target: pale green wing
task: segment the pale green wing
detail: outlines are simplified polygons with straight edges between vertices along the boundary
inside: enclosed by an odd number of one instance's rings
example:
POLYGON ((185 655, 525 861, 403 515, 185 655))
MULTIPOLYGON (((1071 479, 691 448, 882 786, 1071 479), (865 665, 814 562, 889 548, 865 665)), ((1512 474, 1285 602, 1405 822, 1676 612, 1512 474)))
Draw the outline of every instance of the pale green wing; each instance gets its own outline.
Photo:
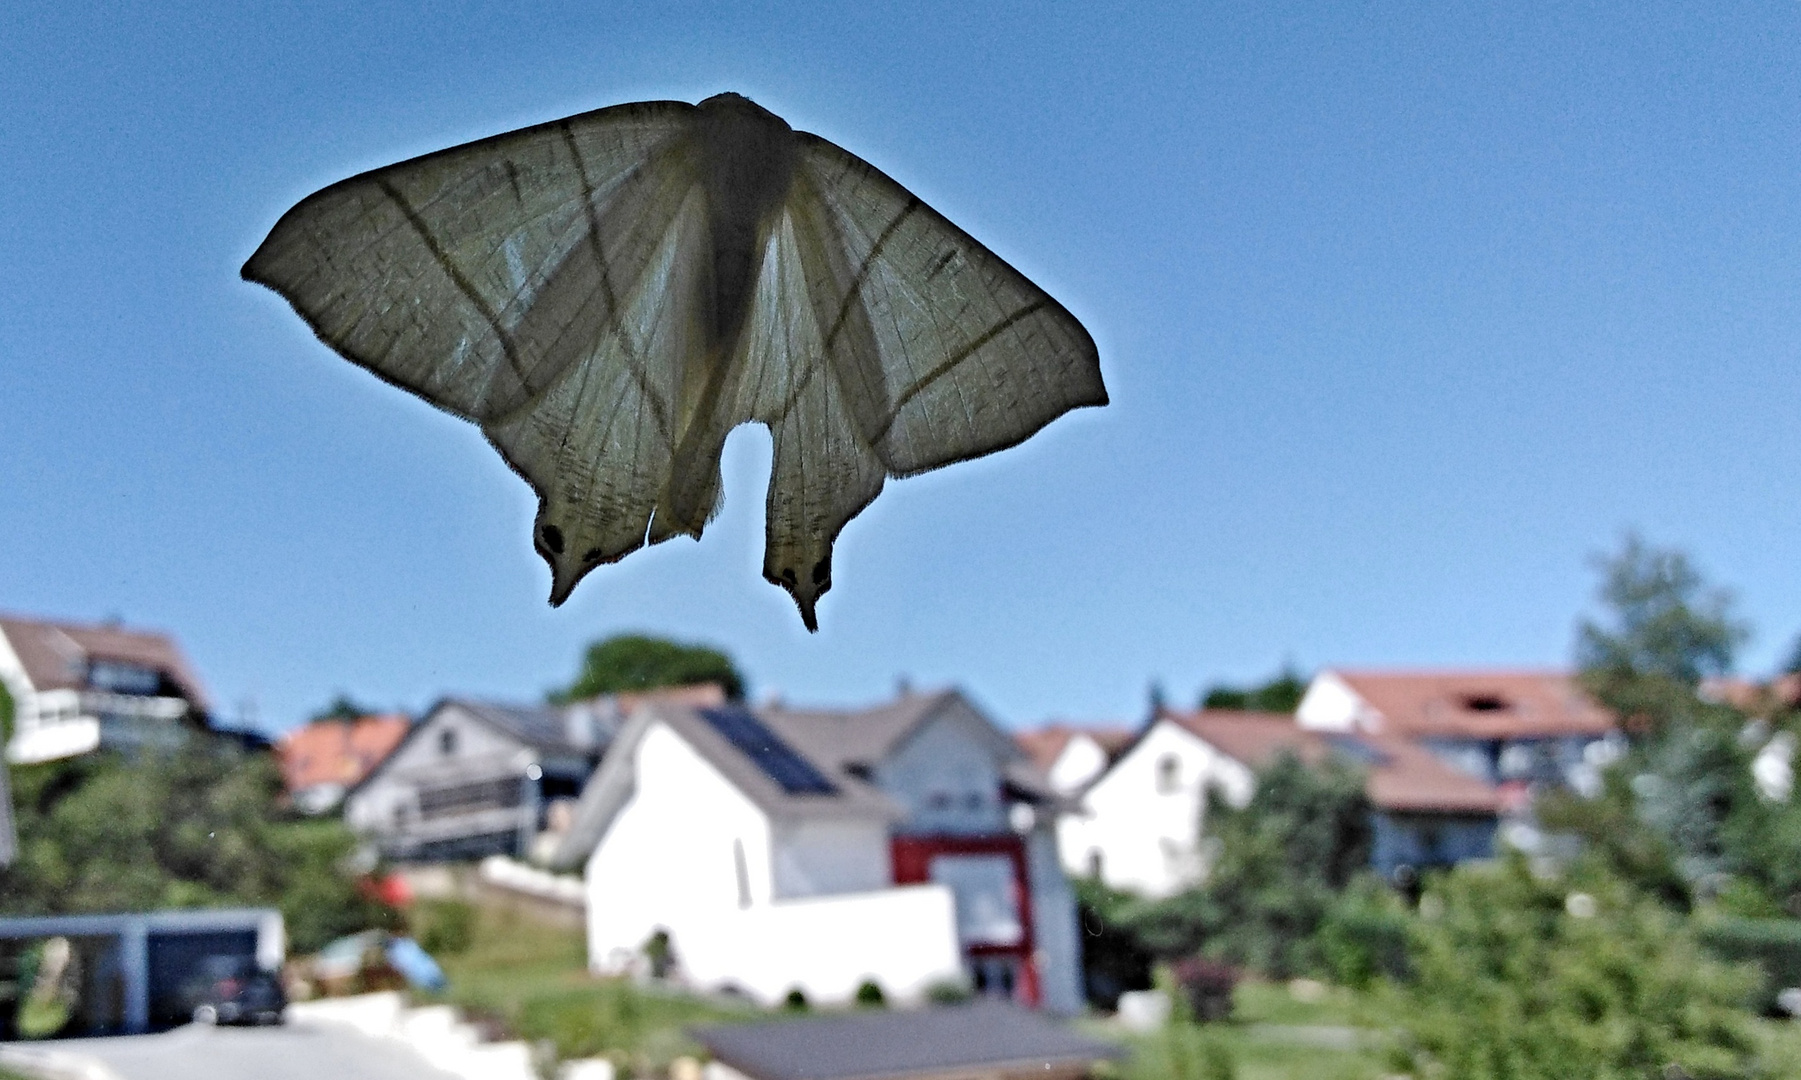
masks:
POLYGON ((825 360, 830 324, 820 313, 835 310, 842 284, 830 269, 839 255, 820 249, 823 207, 798 190, 771 229, 744 337, 737 395, 722 422, 762 421, 771 429, 774 463, 766 504, 765 577, 791 592, 810 631, 817 629, 815 607, 818 597, 831 587, 831 546, 844 525, 879 494, 888 471, 874 452, 856 415, 864 389, 845 383, 839 368, 825 360))
POLYGON ((484 423, 503 421, 535 401, 618 328, 621 313, 639 291, 693 179, 680 160, 692 150, 685 136, 695 107, 682 102, 647 102, 604 109, 445 150, 347 179, 307 198, 285 214, 243 269, 243 276, 283 295, 326 343, 351 361, 455 414, 484 423))
POLYGON ((801 151, 793 192, 770 238, 745 346, 743 372, 731 422, 753 418, 769 425, 774 439, 774 465, 768 497, 765 576, 792 593, 810 629, 817 597, 830 587, 832 545, 843 526, 879 494, 886 476, 909 475, 1013 446, 1071 408, 1107 403, 1093 341, 1077 320, 1029 280, 874 167, 816 136, 798 133, 801 151))
POLYGON ((1071 408, 1107 403, 1096 350, 1090 335, 1063 306, 990 251, 874 167, 817 136, 802 134, 801 181, 813 189, 835 234, 824 246, 843 255, 830 272, 840 280, 837 310, 831 313, 826 352, 845 380, 863 390, 858 416, 876 453, 894 475, 909 475, 1013 446, 1071 408))
POLYGON ((560 604, 586 572, 680 531, 657 528, 658 506, 666 501, 676 445, 689 422, 679 403, 694 396, 692 386, 706 376, 704 289, 700 276, 710 272, 706 210, 702 194, 693 179, 673 207, 658 207, 658 216, 668 224, 642 273, 640 286, 621 294, 611 331, 599 336, 548 391, 503 421, 483 425, 491 442, 541 496, 534 541, 553 571, 552 604, 560 604))

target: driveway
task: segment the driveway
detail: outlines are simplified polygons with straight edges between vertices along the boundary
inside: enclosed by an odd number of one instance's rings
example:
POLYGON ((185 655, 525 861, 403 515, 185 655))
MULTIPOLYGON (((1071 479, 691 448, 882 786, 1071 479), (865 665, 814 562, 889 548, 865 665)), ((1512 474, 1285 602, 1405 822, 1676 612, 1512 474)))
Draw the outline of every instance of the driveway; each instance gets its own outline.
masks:
MULTIPOLYGON (((30 1045, 101 1063, 122 1080, 344 1080, 455 1080, 448 1074, 428 1065, 417 1053, 398 1041, 374 1038, 343 1025, 302 1022, 273 1027, 231 1028, 191 1025, 158 1034, 58 1041, 30 1045)), ((92 1080, 101 1078, 90 1070, 92 1080)))

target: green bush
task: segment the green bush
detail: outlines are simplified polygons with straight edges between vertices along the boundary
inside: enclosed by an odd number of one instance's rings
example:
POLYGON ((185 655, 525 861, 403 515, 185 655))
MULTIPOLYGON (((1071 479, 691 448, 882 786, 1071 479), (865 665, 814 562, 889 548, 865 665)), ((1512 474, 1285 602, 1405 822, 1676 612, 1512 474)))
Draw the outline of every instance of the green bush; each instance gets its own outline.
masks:
POLYGON ((880 986, 873 980, 866 980, 857 987, 854 1000, 859 1007, 872 1008, 880 1008, 885 1006, 886 1002, 885 995, 880 986))
POLYGON ((1564 1080, 1571 1077, 1620 1078, 1684 1075, 1701 1080, 1723 1080, 1754 1075, 1755 1035, 1742 1003, 1752 987, 1751 973, 1722 964, 1706 953, 1685 920, 1613 879, 1594 877, 1578 883, 1535 879, 1521 857, 1496 866, 1466 865, 1442 877, 1428 890, 1412 930, 1413 982, 1403 991, 1406 1071, 1448 1080, 1564 1080))
POLYGON ((411 917, 413 932, 421 947, 434 956, 446 956, 459 954, 467 950, 472 942, 475 929, 476 911, 467 901, 451 899, 420 902, 415 905, 411 917))
POLYGON ((280 779, 270 755, 245 752, 226 742, 194 737, 180 752, 144 754, 131 758, 101 753, 12 769, 19 850, 14 863, 0 870, 0 914, 52 914, 239 905, 280 907, 294 951, 308 952, 343 934, 375 926, 394 927, 396 912, 359 892, 356 880, 342 869, 358 842, 339 820, 302 818, 280 807, 280 779))
POLYGON ((1761 976, 1759 984, 1749 997, 1750 1006, 1761 1012, 1774 1013, 1776 1006, 1776 996, 1782 989, 1801 986, 1801 919, 1715 918, 1700 922, 1698 930, 1699 941, 1712 953, 1729 962, 1749 962, 1755 964, 1761 976))
POLYGON ((1409 916, 1399 897, 1372 876, 1358 879, 1336 902, 1323 921, 1315 941, 1327 969, 1335 982, 1363 990, 1379 977, 1402 979, 1408 975, 1409 916))

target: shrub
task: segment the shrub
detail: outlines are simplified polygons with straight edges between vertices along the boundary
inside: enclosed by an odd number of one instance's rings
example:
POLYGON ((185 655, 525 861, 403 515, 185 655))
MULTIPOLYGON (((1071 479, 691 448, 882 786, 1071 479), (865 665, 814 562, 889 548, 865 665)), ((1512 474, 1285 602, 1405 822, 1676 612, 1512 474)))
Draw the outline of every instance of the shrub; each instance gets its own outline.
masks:
POLYGON ((1534 879, 1521 856, 1498 866, 1458 868, 1433 883, 1412 926, 1413 983, 1408 987, 1402 1024, 1411 1040, 1402 1050, 1409 1072, 1452 1080, 1562 1080, 1569 1077, 1646 1077, 1662 1075, 1721 1078, 1751 1075, 1755 1049, 1753 1034, 1741 1005, 1752 984, 1749 975, 1708 957, 1682 918, 1611 878, 1583 880, 1581 904, 1571 900, 1572 883, 1534 879))
POLYGON ((809 1010, 810 1005, 805 993, 797 987, 790 990, 784 1000, 784 1009, 793 1012, 804 1012, 809 1010))
POLYGON ((859 1007, 872 1008, 880 1008, 885 1006, 886 1002, 885 995, 878 983, 873 980, 865 980, 856 989, 854 1000, 859 1007))
POLYGON ((1715 918, 1702 923, 1698 930, 1699 940, 1711 952, 1728 962, 1752 962, 1760 973, 1760 981, 1749 997, 1751 1007, 1767 1014, 1776 1014, 1777 994, 1785 988, 1801 986, 1801 919, 1715 918))
POLYGON ((1328 972, 1336 982, 1359 989, 1367 988, 1377 977, 1405 978, 1409 970, 1407 958, 1409 919, 1399 897, 1371 876, 1358 879, 1336 902, 1322 923, 1315 941, 1328 972))
POLYGON ((422 948, 435 956, 455 955, 466 951, 474 938, 476 909, 466 901, 452 899, 421 902, 414 907, 412 915, 414 933, 422 948))

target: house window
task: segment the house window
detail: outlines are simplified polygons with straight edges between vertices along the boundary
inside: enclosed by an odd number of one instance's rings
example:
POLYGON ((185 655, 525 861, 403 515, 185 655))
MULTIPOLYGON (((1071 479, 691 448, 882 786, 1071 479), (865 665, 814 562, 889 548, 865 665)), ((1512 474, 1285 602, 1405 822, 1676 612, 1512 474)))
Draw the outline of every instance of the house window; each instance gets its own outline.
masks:
POLYGON ((445 756, 455 755, 457 748, 457 732, 453 729, 445 729, 439 733, 438 743, 441 754, 445 756))
POLYGON ((1156 791, 1161 794, 1174 794, 1180 791, 1180 762, 1174 754, 1167 754, 1159 758, 1156 765, 1156 791))
POLYGON ((96 660, 89 663, 88 682, 93 689, 132 696, 155 696, 160 688, 162 677, 160 671, 140 665, 118 661, 96 660))
POLYGON ((1087 857, 1087 875, 1091 880, 1100 881, 1103 876, 1103 852, 1097 848, 1089 850, 1087 857))
POLYGON ((752 904, 748 863, 742 839, 734 839, 733 850, 738 896, 738 907, 749 908, 752 904))

